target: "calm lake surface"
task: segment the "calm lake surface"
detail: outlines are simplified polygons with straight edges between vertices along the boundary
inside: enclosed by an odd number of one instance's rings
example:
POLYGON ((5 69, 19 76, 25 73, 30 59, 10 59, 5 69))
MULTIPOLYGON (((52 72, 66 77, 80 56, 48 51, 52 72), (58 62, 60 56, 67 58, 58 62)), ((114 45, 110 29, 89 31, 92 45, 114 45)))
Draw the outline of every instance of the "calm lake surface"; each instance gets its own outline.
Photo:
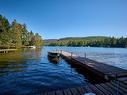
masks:
POLYGON ((19 52, 15 53, 4 54, 0 54, 0 95, 8 94, 10 95, 19 94, 17 95, 26 94, 37 94, 45 92, 64 88, 80 86, 85 85, 87 85, 89 82, 84 75, 80 73, 72 66, 62 59, 59 59, 58 63, 55 63, 50 60, 47 56, 47 52, 49 51, 58 49, 76 53, 77 54, 81 56, 85 56, 85 52, 87 57, 101 62, 122 68, 127 70, 127 49, 125 48, 102 48, 82 47, 43 47, 42 49, 36 50, 25 49, 19 52))

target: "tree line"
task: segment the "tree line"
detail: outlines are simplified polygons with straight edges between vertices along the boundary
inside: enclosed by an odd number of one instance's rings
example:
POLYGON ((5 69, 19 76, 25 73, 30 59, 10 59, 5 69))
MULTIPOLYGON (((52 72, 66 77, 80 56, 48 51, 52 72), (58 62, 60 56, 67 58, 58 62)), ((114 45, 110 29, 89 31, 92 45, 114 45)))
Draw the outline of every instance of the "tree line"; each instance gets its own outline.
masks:
POLYGON ((50 46, 81 46, 86 47, 84 46, 97 47, 120 47, 124 48, 127 47, 127 38, 123 37, 118 38, 112 37, 94 37, 90 38, 88 36, 86 40, 85 38, 77 39, 74 38, 66 39, 67 38, 60 40, 47 42, 45 45, 50 46))
POLYGON ((37 33, 34 34, 32 31, 28 31, 28 30, 25 24, 21 24, 19 23, 15 20, 14 19, 12 23, 9 23, 8 19, 5 17, 1 15, 0 16, 0 48, 20 48, 24 46, 39 46, 43 45, 43 41, 41 36, 37 33))

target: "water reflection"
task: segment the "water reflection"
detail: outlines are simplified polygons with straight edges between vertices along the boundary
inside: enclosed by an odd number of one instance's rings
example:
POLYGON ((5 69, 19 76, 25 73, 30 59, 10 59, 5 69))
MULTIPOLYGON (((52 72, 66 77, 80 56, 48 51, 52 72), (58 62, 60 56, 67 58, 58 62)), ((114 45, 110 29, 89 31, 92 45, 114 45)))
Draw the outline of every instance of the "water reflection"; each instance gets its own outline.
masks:
POLYGON ((47 53, 53 49, 49 47, 45 47, 41 49, 32 50, 34 49, 24 49, 17 51, 19 52, 4 54, 0 54, 0 95, 9 95, 7 94, 16 95, 23 95, 30 94, 30 95, 34 93, 36 94, 54 90, 66 88, 79 86, 84 85, 86 85, 85 77, 82 75, 78 73, 68 64, 63 60, 61 58, 53 59, 47 57, 47 53))
MULTIPOLYGON (((42 93, 46 91, 50 91, 55 90, 66 88, 86 85, 89 79, 87 76, 88 71, 87 70, 84 74, 84 68, 83 71, 77 66, 73 66, 69 64, 64 60, 60 58, 61 59, 52 59, 47 57, 48 50, 49 51, 51 51, 56 49, 56 47, 45 47, 41 49, 34 49, 36 50, 30 49, 23 49, 17 52, 13 53, 4 54, 0 54, 0 95, 9 95, 7 94, 16 95, 24 95, 29 94, 27 95, 42 93), (50 64, 53 63, 55 64, 50 64)), ((123 67, 127 68, 127 49, 114 49, 117 51, 121 53, 116 53, 114 57, 113 49, 109 48, 110 49, 105 48, 101 49, 102 48, 96 48, 68 47, 57 47, 57 49, 73 52, 87 52, 87 57, 94 59, 101 60, 105 61, 107 64, 109 60, 111 57, 111 62, 115 60, 112 60, 112 57, 115 58, 121 61, 122 62, 117 61, 118 64, 119 62, 122 66, 123 67)), ((94 81, 94 76, 95 78, 94 74, 92 78, 91 76, 90 79, 94 81)), ((109 64, 113 64, 111 63, 109 62, 109 64)))
POLYGON ((36 60, 40 58, 41 56, 41 49, 34 49, 36 50, 30 49, 23 49, 16 52, 14 52, 12 53, 13 52, 6 54, 0 54, 0 76, 8 74, 14 72, 25 72, 25 68, 26 69, 28 65, 27 64, 28 60, 33 59, 31 60, 36 60))

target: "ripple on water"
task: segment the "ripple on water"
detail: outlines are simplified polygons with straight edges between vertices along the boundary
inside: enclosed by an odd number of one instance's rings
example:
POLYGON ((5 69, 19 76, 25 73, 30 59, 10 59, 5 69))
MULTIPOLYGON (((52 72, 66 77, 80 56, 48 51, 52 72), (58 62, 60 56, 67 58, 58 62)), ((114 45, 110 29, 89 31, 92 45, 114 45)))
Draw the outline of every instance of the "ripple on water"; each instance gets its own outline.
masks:
MULTIPOLYGON (((85 77, 85 76, 77 72, 75 68, 74 68, 64 60, 60 60, 60 62, 56 64, 53 63, 48 60, 47 55, 47 51, 56 49, 55 47, 45 47, 41 50, 36 50, 38 51, 33 50, 27 52, 27 51, 22 52, 17 54, 9 54, 8 56, 4 55, 0 56, 0 94, 6 94, 4 95, 10 94, 14 95, 15 94, 20 94, 18 95, 27 94, 32 94, 41 93, 47 91, 51 91, 53 90, 65 88, 79 86, 83 85, 87 85, 87 81, 88 81, 85 77)), ((77 53, 79 52, 82 53, 83 56, 84 52, 87 52, 87 57, 94 59, 98 61, 101 61, 111 65, 117 66, 122 68, 127 69, 127 49, 103 48, 86 48, 80 47, 76 48, 72 47, 57 47, 57 50, 59 48, 65 50, 73 51, 77 53)))

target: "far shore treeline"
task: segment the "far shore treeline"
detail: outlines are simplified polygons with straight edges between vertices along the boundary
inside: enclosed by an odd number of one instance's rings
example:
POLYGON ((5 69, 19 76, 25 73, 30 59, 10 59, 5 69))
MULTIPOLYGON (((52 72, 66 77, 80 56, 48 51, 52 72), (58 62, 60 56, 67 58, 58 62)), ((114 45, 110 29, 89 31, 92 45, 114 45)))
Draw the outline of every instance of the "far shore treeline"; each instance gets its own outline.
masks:
POLYGON ((121 37, 117 38, 113 37, 97 36, 92 36, 88 37, 69 37, 60 39, 56 40, 58 39, 45 40, 45 45, 50 46, 79 46, 79 47, 81 46, 86 47, 84 46, 97 47, 119 47, 123 48, 127 47, 127 37, 121 37))
POLYGON ((20 48, 24 46, 41 46, 43 43, 43 41, 40 35, 37 33, 34 34, 32 31, 28 31, 26 26, 25 24, 21 24, 19 23, 15 20, 11 23, 9 23, 8 19, 5 19, 7 18, 1 15, 0 16, 0 48, 20 48))

